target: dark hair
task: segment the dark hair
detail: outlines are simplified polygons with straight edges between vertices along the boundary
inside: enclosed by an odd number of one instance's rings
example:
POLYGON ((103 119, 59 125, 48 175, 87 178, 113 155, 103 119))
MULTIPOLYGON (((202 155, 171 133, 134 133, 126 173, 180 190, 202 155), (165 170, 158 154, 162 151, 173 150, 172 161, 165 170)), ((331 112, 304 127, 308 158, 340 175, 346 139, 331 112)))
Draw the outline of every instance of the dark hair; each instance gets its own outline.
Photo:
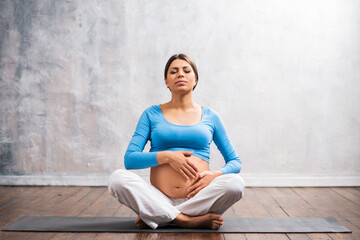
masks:
POLYGON ((198 73, 197 68, 195 64, 191 59, 190 57, 189 57, 185 54, 179 53, 181 54, 175 54, 171 56, 167 62, 166 67, 165 65, 164 78, 166 79, 169 68, 171 64, 174 60, 179 59, 183 60, 189 63, 193 70, 195 74, 196 80, 196 84, 193 88, 193 91, 197 85, 198 81, 198 73))

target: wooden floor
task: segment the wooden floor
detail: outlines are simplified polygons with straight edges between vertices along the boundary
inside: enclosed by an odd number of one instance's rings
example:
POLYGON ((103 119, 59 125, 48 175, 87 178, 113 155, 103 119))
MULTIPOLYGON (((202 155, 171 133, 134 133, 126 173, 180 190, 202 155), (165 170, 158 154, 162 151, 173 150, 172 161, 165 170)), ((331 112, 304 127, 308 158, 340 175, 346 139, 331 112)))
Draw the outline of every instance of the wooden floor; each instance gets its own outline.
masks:
MULTIPOLYGON (((245 217, 334 217, 354 232, 350 233, 322 234, 210 234, 188 233, 183 234, 165 233, 146 234, 98 233, 53 233, 13 232, 0 232, 0 239, 32 239, 36 240, 47 239, 138 239, 221 239, 229 240, 248 239, 339 239, 360 239, 360 188, 247 188, 243 199, 225 213, 223 217, 232 217, 236 216, 245 217)), ((10 187, 0 186, 0 229, 23 216, 80 216, 84 217, 91 216, 128 216, 135 217, 134 213, 126 207, 119 204, 116 200, 112 198, 105 187, 10 187)))

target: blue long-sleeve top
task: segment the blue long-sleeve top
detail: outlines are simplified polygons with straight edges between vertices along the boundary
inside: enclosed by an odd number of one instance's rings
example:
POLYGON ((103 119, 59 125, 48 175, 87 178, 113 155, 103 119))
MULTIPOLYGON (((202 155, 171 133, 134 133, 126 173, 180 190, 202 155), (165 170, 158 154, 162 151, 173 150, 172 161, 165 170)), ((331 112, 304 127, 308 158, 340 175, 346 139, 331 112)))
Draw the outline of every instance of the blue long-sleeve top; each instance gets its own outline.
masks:
POLYGON ((210 145, 213 140, 224 158, 225 164, 220 170, 224 174, 241 172, 241 162, 239 157, 229 138, 223 123, 218 114, 213 110, 202 105, 202 116, 201 121, 193 125, 179 125, 168 122, 165 118, 161 110, 160 105, 153 105, 145 110, 142 114, 137 125, 135 132, 129 144, 125 154, 124 163, 126 169, 141 169, 156 166, 158 165, 157 158, 157 152, 168 150, 169 151, 194 151, 193 155, 198 157, 205 161, 209 162, 210 152, 210 145), (150 152, 142 152, 148 140, 152 141, 150 152))

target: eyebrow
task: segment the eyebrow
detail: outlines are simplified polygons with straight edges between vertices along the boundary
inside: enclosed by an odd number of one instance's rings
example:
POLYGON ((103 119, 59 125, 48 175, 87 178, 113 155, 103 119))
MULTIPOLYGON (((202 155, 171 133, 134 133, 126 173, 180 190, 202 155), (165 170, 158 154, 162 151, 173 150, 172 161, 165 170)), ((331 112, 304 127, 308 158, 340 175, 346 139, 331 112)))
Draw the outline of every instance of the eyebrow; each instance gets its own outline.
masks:
MULTIPOLYGON (((183 68, 190 68, 190 66, 186 65, 186 66, 181 67, 183 68)), ((169 69, 180 69, 177 67, 172 67, 169 69)))

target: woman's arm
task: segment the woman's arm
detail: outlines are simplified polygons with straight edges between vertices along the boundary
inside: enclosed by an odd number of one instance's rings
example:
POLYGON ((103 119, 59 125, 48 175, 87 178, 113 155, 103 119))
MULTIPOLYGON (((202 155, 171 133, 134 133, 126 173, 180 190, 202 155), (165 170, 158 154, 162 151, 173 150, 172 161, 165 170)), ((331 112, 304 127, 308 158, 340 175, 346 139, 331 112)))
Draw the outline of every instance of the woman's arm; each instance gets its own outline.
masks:
POLYGON ((187 192, 188 193, 187 197, 191 198, 197 194, 201 190, 210 184, 212 180, 221 175, 226 174, 232 173, 236 173, 240 172, 241 168, 241 162, 239 157, 229 138, 223 123, 217 113, 213 112, 214 130, 213 140, 224 158, 226 164, 218 171, 205 171, 199 174, 199 176, 188 189, 187 192))
POLYGON ((142 169, 151 167, 163 164, 168 164, 182 175, 183 175, 185 179, 194 178, 197 176, 197 167, 187 159, 192 155, 193 151, 172 151, 150 152, 142 152, 147 142, 150 138, 151 126, 151 122, 147 112, 145 111, 141 116, 138 123, 134 134, 130 142, 125 155, 124 160, 124 164, 126 169, 142 169))
POLYGON ((214 114, 214 125, 215 127, 213 139, 216 145, 224 158, 226 164, 219 170, 224 174, 232 173, 236 173, 240 172, 242 163, 237 153, 228 136, 227 132, 223 123, 220 117, 215 112, 214 114))
POLYGON ((157 158, 157 152, 142 152, 146 144, 150 137, 151 126, 149 117, 147 112, 145 110, 141 116, 138 122, 136 129, 132 138, 128 146, 124 159, 124 164, 126 169, 141 169, 151 167, 158 165, 157 158))

